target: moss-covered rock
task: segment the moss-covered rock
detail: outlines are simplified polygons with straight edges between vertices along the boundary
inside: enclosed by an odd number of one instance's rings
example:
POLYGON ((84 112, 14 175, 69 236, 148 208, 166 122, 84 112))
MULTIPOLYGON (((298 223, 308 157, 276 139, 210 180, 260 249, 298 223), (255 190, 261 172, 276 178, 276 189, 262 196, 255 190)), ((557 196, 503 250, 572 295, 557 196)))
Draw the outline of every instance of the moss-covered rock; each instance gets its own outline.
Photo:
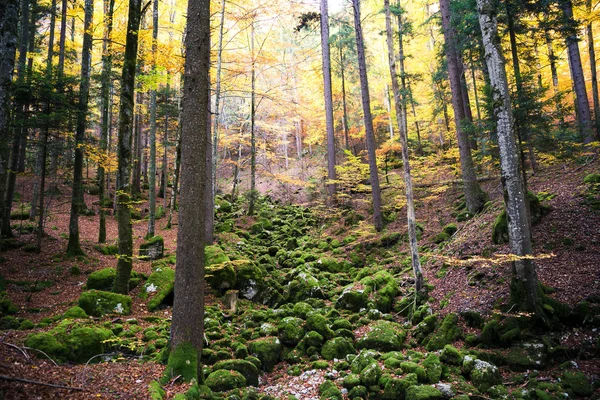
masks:
POLYGON ((282 343, 290 346, 294 346, 300 342, 305 335, 304 322, 302 319, 294 317, 285 317, 279 322, 278 329, 279 337, 282 343))
POLYGON ((383 393, 381 398, 385 400, 401 400, 405 398, 406 394, 406 390, 410 387, 418 384, 417 375, 410 373, 401 378, 392 378, 386 381, 383 388, 383 393))
POLYGON ((598 173, 592 173, 585 176, 583 182, 587 184, 600 184, 600 174, 598 173))
POLYGON ((565 384, 569 388, 577 395, 586 397, 592 395, 593 389, 590 383, 586 377, 582 372, 578 371, 573 372, 567 371, 562 375, 561 379, 565 384))
POLYGON ((496 217, 492 230, 492 240, 494 244, 508 243, 509 238, 508 235, 508 231, 507 214, 505 209, 496 217))
POLYGON ((323 336, 319 333, 315 331, 308 331, 303 339, 304 343, 309 347, 315 347, 319 348, 323 345, 324 340, 323 336))
POLYGON ((359 385, 360 386, 356 386, 349 391, 347 396, 351 399, 367 399, 368 394, 368 390, 365 386, 359 385))
POLYGON ((140 296, 145 299, 149 299, 147 307, 150 312, 155 310, 168 299, 173 297, 174 284, 175 278, 175 272, 172 268, 162 265, 154 270, 141 290, 140 296))
POLYGON ((282 352, 282 345, 278 338, 274 337, 269 337, 265 338, 262 338, 249 343, 249 351, 261 361, 263 368, 267 371, 272 371, 274 366, 280 359, 282 352))
POLYGON ((223 392, 231 390, 237 388, 246 387, 246 378, 240 373, 236 371, 232 370, 225 370, 221 369, 213 372, 207 377, 204 383, 213 391, 218 392, 223 392))
POLYGON ((342 385, 345 389, 350 389, 356 386, 360 385, 360 375, 352 373, 347 375, 343 378, 342 385))
POLYGON ((87 290, 93 289, 106 291, 110 291, 113 286, 116 274, 116 269, 109 267, 91 273, 88 277, 86 284, 87 290))
POLYGON ((364 289, 356 289, 354 285, 350 285, 345 288, 340 296, 336 299, 336 308, 344 309, 352 311, 357 312, 364 308, 366 308, 368 300, 368 295, 364 289))
POLYGON ((427 373, 425 369, 420 365, 414 362, 410 361, 403 361, 400 366, 403 372, 407 374, 416 374, 418 381, 423 383, 427 382, 427 373))
POLYGON ((351 340, 343 337, 337 337, 330 340, 324 344, 321 353, 324 359, 329 360, 336 359, 340 359, 344 358, 348 354, 355 354, 355 349, 351 340))
POLYGON ((426 371, 428 382, 433 384, 439 382, 441 378, 442 372, 442 366, 439 357, 435 354, 431 353, 427 355, 427 356, 423 362, 423 366, 426 371))
POLYGON ((499 369, 494 365, 488 362, 479 359, 475 359, 473 365, 472 369, 470 373, 470 377, 473 384, 480 392, 484 393, 491 387, 495 385, 501 384, 501 377, 499 369))
POLYGON ((252 363, 248 361, 244 360, 234 359, 226 360, 215 363, 213 367, 213 371, 222 370, 231 370, 236 371, 242 374, 246 379, 248 385, 254 386, 258 386, 258 381, 259 371, 257 367, 252 363))
POLYGON ((379 379, 382 375, 382 370, 377 362, 372 362, 360 371, 360 378, 361 382, 364 386, 368 387, 378 384, 379 379))
POLYGON ((306 321, 306 329, 310 331, 315 331, 322 335, 325 339, 329 339, 333 337, 334 333, 332 329, 329 326, 327 318, 321 314, 317 312, 313 312, 308 314, 306 321))
POLYGON ((410 386, 406 391, 406 400, 437 400, 442 399, 442 393, 438 389, 433 386, 421 385, 416 386, 410 386))
POLYGON ((357 340, 356 345, 357 349, 371 349, 381 351, 392 351, 402 349, 406 337, 406 333, 399 324, 383 320, 379 320, 371 323, 367 332, 363 338, 357 340))
POLYGON ((57 337, 50 333, 42 332, 44 333, 31 334, 26 338, 25 345, 27 347, 33 348, 42 351, 58 362, 65 361, 68 357, 68 351, 65 345, 59 341, 57 337))
POLYGON ((446 345, 442 351, 440 358, 441 361, 447 364, 459 366, 462 365, 463 357, 459 351, 454 347, 450 345, 446 345))
POLYGON ((155 236, 148 239, 141 244, 139 250, 139 256, 146 259, 155 260, 162 258, 164 254, 164 239, 160 236, 155 236))
POLYGON ((117 314, 126 315, 130 314, 132 302, 131 297, 115 293, 96 290, 90 290, 82 293, 77 304, 89 315, 94 316, 101 316, 107 314, 117 314))
POLYGON ((84 310, 80 307, 78 306, 74 306, 69 309, 63 314, 62 318, 76 319, 79 318, 88 318, 88 316, 84 310))
POLYGON ((352 360, 350 368, 353 374, 358 374, 367 366, 375 361, 375 356, 378 354, 373 351, 367 350, 363 350, 352 360))
POLYGON ((304 301, 312 298, 319 299, 324 299, 327 297, 324 292, 318 280, 313 273, 315 272, 313 269, 305 266, 301 266, 293 270, 292 274, 292 278, 286 288, 286 296, 290 302, 304 301))
POLYGON ((151 400, 162 400, 166 394, 166 392, 162 387, 158 381, 153 381, 149 384, 148 389, 149 395, 151 400))
POLYGON ((435 331, 426 344, 427 350, 440 350, 447 344, 449 344, 457 340, 463 334, 458 324, 458 318, 456 314, 450 312, 444 319, 437 331, 435 331))
POLYGON ((210 245, 205 247, 205 265, 208 266, 220 264, 230 261, 230 259, 224 251, 219 245, 210 245))

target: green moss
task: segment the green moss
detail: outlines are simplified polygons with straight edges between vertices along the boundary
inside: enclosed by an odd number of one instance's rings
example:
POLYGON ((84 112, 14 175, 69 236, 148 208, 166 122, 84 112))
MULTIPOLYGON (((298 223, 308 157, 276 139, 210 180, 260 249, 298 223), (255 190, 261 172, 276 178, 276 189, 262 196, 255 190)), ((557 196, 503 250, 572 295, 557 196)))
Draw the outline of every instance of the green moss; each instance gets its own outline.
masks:
POLYGON ((116 274, 116 269, 108 267, 94 272, 89 275, 86 284, 87 290, 93 289, 106 291, 110 291, 112 289, 116 274))
POLYGON ((357 312, 366 307, 368 300, 368 293, 361 289, 361 290, 354 289, 354 285, 350 285, 343 291, 336 301, 336 308, 344 309, 352 311, 357 312))
POLYGON ((18 328, 18 330, 28 330, 33 329, 35 325, 34 324, 31 320, 27 319, 24 319, 20 324, 18 328))
POLYGON ((382 399, 387 400, 400 400, 405 399, 406 391, 409 387, 414 386, 418 384, 418 380, 416 374, 410 373, 401 378, 393 378, 388 380, 385 384, 383 390, 382 399))
POLYGON ((600 174, 598 173, 592 173, 585 176, 583 182, 587 184, 599 184, 600 182, 600 174))
POLYGON ((272 371, 275 364, 279 361, 282 351, 282 345, 278 338, 274 337, 269 337, 267 338, 259 339, 249 344, 249 349, 250 353, 256 356, 261 362, 263 368, 267 371, 272 371))
POLYGON ((237 388, 245 387, 247 382, 245 377, 237 371, 231 370, 225 370, 221 369, 213 372, 207 377, 204 383, 213 391, 218 392, 223 392, 231 390, 237 388))
POLYGON ((348 394, 348 398, 356 400, 357 399, 366 399, 368 395, 368 390, 365 386, 360 385, 351 389, 348 394))
POLYGON ((446 345, 443 350, 440 357, 441 361, 447 364, 454 365, 458 365, 458 366, 462 365, 463 357, 458 350, 454 347, 450 345, 446 345))
POLYGON ((507 214, 505 209, 498 216, 493 224, 492 233, 492 240, 494 244, 508 243, 509 238, 508 233, 507 214))
POLYGON ((118 245, 95 245, 94 248, 95 249, 99 252, 104 255, 117 255, 118 253, 118 245))
POLYGON ((151 299, 148 303, 148 311, 154 311, 159 307, 168 296, 172 295, 174 287, 175 274, 174 270, 164 265, 157 268, 149 277, 142 289, 140 295, 143 299, 151 299))
POLYGON ((149 395, 151 400, 162 400, 166 394, 166 392, 162 387, 159 382, 155 381, 153 381, 149 384, 148 389, 149 395))
POLYGON ((350 389, 356 386, 360 385, 360 376, 357 374, 352 373, 347 375, 343 378, 342 385, 345 389, 350 389))
POLYGON ((472 369, 470 373, 470 377, 473 384, 480 392, 484 393, 491 387, 502 383, 500 372, 498 368, 492 364, 481 360, 477 359, 473 361, 472 369))
POLYGON ((312 369, 325 370, 329 368, 329 364, 327 361, 323 360, 317 360, 312 363, 311 366, 312 369))
POLYGON ((351 340, 343 337, 337 337, 330 340, 324 344, 321 353, 324 359, 329 360, 336 359, 340 359, 344 358, 348 354, 355 354, 355 349, 351 340))
POLYGON ((231 370, 236 371, 240 373, 246 378, 248 385, 254 386, 258 386, 258 381, 259 371, 257 367, 252 363, 245 360, 231 359, 217 362, 213 367, 213 371, 222 370, 231 370))
POLYGON ((426 347, 429 351, 442 349, 446 344, 449 344, 455 341, 462 336, 462 332, 458 324, 458 318, 456 314, 450 312, 444 319, 441 325, 437 331, 433 334, 427 343, 426 347))
POLYGON ((278 326, 279 337, 282 343, 286 345, 294 346, 300 342, 305 335, 304 322, 302 319, 294 317, 287 317, 282 319, 278 326))
POLYGON ((18 309, 10 299, 5 297, 3 299, 1 294, 0 297, 0 316, 18 313, 18 309))
POLYGON ((228 261, 224 261, 223 263, 213 264, 206 266, 206 280, 214 290, 219 290, 230 289, 236 286, 236 273, 234 265, 228 261))
POLYGON ((90 290, 82 293, 77 304, 89 315, 94 316, 101 316, 105 314, 117 314, 126 315, 130 313, 131 309, 132 301, 129 296, 109 292, 94 290, 90 290))
POLYGON ((567 371, 563 374, 561 378, 565 385, 569 387, 576 395, 587 397, 592 395, 593 389, 591 385, 586 377, 583 373, 578 371, 574 372, 567 371))
POLYGON ((62 319, 66 318, 75 319, 79 318, 83 319, 84 318, 88 318, 88 316, 84 310, 80 307, 78 306, 74 306, 69 309, 63 314, 62 319))
POLYGON ((190 342, 184 342, 170 350, 166 367, 161 382, 167 382, 180 375, 183 380, 187 382, 194 380, 198 381, 198 351, 190 342))
POLYGON ((43 351, 45 353, 56 361, 59 362, 64 361, 67 357, 68 351, 65 345, 58 340, 56 336, 50 333, 39 333, 37 334, 30 334, 25 341, 25 346, 43 351))
POLYGON ((371 323, 369 329, 363 338, 357 340, 356 345, 357 349, 372 349, 380 351, 392 351, 402 349, 406 337, 406 333, 399 324, 392 322, 382 320, 371 323))
POLYGON ((364 368, 360 373, 360 378, 361 382, 364 386, 369 387, 377 384, 379 379, 382 375, 382 371, 381 368, 377 362, 372 362, 364 368))
POLYGON ((416 375, 419 382, 427 382, 427 373, 425 369, 420 365, 414 362, 410 361, 406 361, 401 363, 401 368, 404 373, 409 374, 411 373, 416 375))
POLYGON ((315 331, 308 331, 303 339, 304 343, 308 346, 319 347, 321 347, 324 341, 324 339, 322 335, 315 331))
POLYGON ((423 362, 423 366, 426 371, 428 382, 433 384, 439 382, 441 378, 442 372, 442 366, 440 360, 438 356, 432 353, 430 353, 423 362))
POLYGON ((410 386, 406 391, 406 400, 437 400, 442 398, 442 393, 436 388, 432 386, 418 385, 420 386, 410 386))
POLYGON ((326 339, 332 338, 334 333, 328 325, 327 318, 321 314, 317 312, 312 312, 307 316, 306 323, 306 329, 310 331, 315 331, 322 335, 326 339))
POLYGON ((205 265, 208 266, 212 265, 221 264, 230 261, 229 257, 225 253, 221 247, 217 245, 210 245, 205 247, 205 265))

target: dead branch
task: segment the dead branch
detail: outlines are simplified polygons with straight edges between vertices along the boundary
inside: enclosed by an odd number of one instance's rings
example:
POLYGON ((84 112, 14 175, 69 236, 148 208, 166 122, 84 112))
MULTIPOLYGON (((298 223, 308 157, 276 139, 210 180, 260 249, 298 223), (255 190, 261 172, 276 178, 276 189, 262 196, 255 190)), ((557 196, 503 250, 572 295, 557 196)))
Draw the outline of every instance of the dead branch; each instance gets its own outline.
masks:
POLYGON ((12 377, 4 375, 0 375, 0 379, 10 381, 15 381, 35 385, 51 387, 61 389, 77 391, 84 391, 85 389, 83 388, 67 386, 54 384, 43 382, 30 380, 22 378, 12 377))

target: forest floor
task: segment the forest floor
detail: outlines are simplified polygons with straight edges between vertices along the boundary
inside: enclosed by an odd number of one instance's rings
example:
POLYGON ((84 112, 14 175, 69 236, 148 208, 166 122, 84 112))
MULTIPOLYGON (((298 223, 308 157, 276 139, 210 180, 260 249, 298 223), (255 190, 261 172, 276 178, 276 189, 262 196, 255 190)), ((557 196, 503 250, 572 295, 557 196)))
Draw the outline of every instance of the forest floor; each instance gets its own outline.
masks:
MULTIPOLYGON (((4 325, 0 334, 0 398, 5 399, 142 399, 149 398, 148 385, 162 376, 165 367, 144 353, 150 329, 168 337, 168 329, 157 328, 169 322, 171 310, 168 306, 148 312, 147 301, 141 298, 142 284, 130 292, 133 302, 130 316, 109 315, 83 322, 106 326, 119 325, 132 331, 138 347, 133 351, 113 350, 86 363, 59 363, 25 346, 27 335, 55 328, 64 312, 76 305, 91 272, 116 266, 116 256, 104 255, 95 248, 98 233, 97 198, 86 193, 86 203, 97 215, 80 217, 80 237, 86 257, 69 258, 64 255, 67 243, 70 188, 60 185, 61 194, 52 199, 41 252, 31 251, 36 235, 25 232, 16 236, 23 246, 0 253, 0 283, 18 310, 6 323, 16 320, 24 330, 4 325)), ((235 233, 217 233, 217 241, 232 260, 255 256, 257 262, 274 263, 266 267, 275 288, 260 298, 265 307, 241 300, 238 316, 230 316, 214 292, 207 297, 207 305, 227 328, 222 337, 215 336, 215 357, 238 341, 250 346, 255 340, 277 334, 277 310, 291 317, 294 304, 305 301, 310 307, 326 311, 331 325, 341 317, 352 322, 352 334, 357 348, 379 317, 396 322, 407 332, 412 349, 427 355, 426 342, 418 340, 419 328, 409 324, 398 306, 409 293, 411 282, 406 243, 402 240, 383 246, 381 240, 406 231, 405 208, 394 207, 394 201, 401 198, 400 171, 393 171, 391 183, 383 188, 389 222, 383 233, 376 233, 368 226, 368 201, 353 201, 353 207, 362 208, 367 220, 348 226, 348 221, 361 213, 332 210, 310 204, 313 217, 307 217, 309 210, 299 211, 301 219, 311 219, 296 238, 306 270, 318 279, 322 295, 316 301, 297 297, 286 288, 300 284, 299 294, 305 289, 296 270, 303 265, 293 263, 291 254, 275 256, 264 243, 265 255, 255 254, 261 240, 283 248, 289 239, 283 231, 277 241, 254 227, 263 220, 233 213, 235 233), (365 278, 387 271, 401 289, 394 293, 394 306, 379 314, 366 310, 347 311, 334 304, 350 285, 360 289, 365 278), (339 261, 339 270, 314 272, 325 256, 339 261), (245 241, 255 250, 239 250, 229 255, 237 240, 245 241)), ((482 185, 492 201, 483 212, 466 221, 456 222, 461 190, 450 170, 431 168, 431 175, 416 177, 417 217, 424 230, 420 242, 425 278, 432 286, 429 307, 441 323, 447 314, 457 313, 462 331, 451 343, 462 351, 483 358, 488 346, 480 339, 483 325, 467 326, 465 315, 471 310, 489 320, 498 315, 498 305, 507 300, 512 266, 501 258, 510 252, 506 244, 493 244, 491 237, 492 226, 502 207, 502 192, 498 177, 482 180, 482 185), (448 223, 456 223, 458 230, 448 239, 437 245, 434 239, 448 223)), ((574 308, 585 299, 595 304, 600 297, 600 213, 584 203, 590 187, 582 182, 586 175, 599 172, 600 163, 596 161, 583 165, 572 163, 545 165, 529 181, 531 191, 539 195, 549 211, 533 228, 535 262, 540 282, 553 289, 551 297, 574 308)), ((561 347, 563 356, 549 357, 543 368, 527 365, 516 372, 496 354, 488 359, 501 365, 502 381, 512 397, 543 399, 541 393, 518 397, 516 390, 542 391, 551 397, 574 389, 567 386, 541 387, 538 383, 558 384, 567 359, 593 384, 594 393, 576 393, 587 398, 600 398, 600 335, 597 315, 590 314, 581 323, 563 324, 548 335, 547 350, 561 347)), ((319 387, 326 378, 341 386, 345 366, 335 360, 319 366, 317 357, 306 354, 292 363, 288 355, 269 372, 261 371, 259 392, 278 398, 319 399, 319 387)), ((157 234, 163 236, 166 255, 176 251, 176 215, 174 229, 164 229, 166 217, 157 221, 157 234)), ((20 177, 17 186, 22 204, 31 199, 31 177, 20 177)), ((190 388, 174 379, 162 385, 168 399, 190 388)), ((134 222, 134 249, 138 249, 146 233, 147 221, 134 222)), ((135 259, 134 269, 148 277, 157 269, 150 261, 135 259)), ((115 217, 107 217, 107 235, 110 244, 116 244, 117 228, 115 217)), ((460 386, 449 374, 444 381, 457 386, 457 393, 469 394, 472 386, 460 386)), ((523 341, 498 346, 500 354, 520 345, 523 341)), ((268 214, 277 204, 264 206, 264 219, 284 218, 268 214)), ((490 392, 475 393, 474 398, 497 398, 490 392)), ((29 221, 13 221, 15 227, 26 227, 29 221)), ((532 330, 526 340, 534 340, 539 331, 532 330)))

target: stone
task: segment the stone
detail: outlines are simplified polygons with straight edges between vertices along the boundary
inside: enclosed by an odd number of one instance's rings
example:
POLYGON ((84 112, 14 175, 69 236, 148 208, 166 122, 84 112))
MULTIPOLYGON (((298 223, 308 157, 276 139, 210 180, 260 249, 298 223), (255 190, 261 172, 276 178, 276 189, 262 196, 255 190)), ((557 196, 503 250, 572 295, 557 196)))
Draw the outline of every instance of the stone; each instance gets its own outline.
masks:
POLYGON ((365 336, 357 340, 356 345, 357 349, 371 349, 384 352, 403 349, 403 344, 406 338, 406 333, 399 324, 392 322, 383 320, 379 320, 370 324, 365 336))
POLYGON ((471 370, 470 377, 473 384, 480 392, 484 393, 491 387, 502 383, 499 369, 494 365, 488 362, 481 360, 477 359, 474 360, 473 369, 471 370))
POLYGON ((237 388, 246 387, 246 379, 243 375, 236 371, 230 370, 225 370, 221 369, 213 372, 207 377, 204 383, 207 386, 213 391, 218 392, 223 392, 231 390, 237 388))
POLYGON ((258 386, 259 382, 258 379, 259 375, 259 371, 257 367, 252 363, 248 361, 244 360, 236 359, 232 359, 228 360, 225 360, 215 363, 213 367, 213 371, 222 370, 231 370, 236 371, 242 374, 246 379, 248 385, 254 386, 258 386))
POLYGON ((438 400, 442 398, 442 393, 438 389, 433 386, 420 385, 418 386, 412 386, 407 389, 406 394, 406 400, 438 400))
POLYGON ((154 236, 141 244, 139 250, 139 257, 154 260, 161 259, 164 255, 164 239, 160 236, 154 236))
POLYGON ((260 360, 264 369, 270 372, 273 370, 274 366, 280 359, 282 351, 282 346, 280 340, 276 337, 266 337, 249 343, 249 352, 260 360))
POLYGON ((115 293, 96 290, 90 290, 82 293, 78 301, 78 305, 89 315, 99 317, 108 314, 113 314, 128 315, 131 311, 132 300, 131 297, 115 293))
POLYGON ((294 346, 300 342, 305 335, 304 322, 302 319, 294 317, 285 317, 279 322, 278 329, 279 337, 282 343, 290 346, 294 346))
POLYGON ((321 353, 322 357, 327 360, 340 359, 344 358, 348 354, 355 354, 355 349, 352 342, 348 339, 343 337, 337 337, 330 340, 324 344, 321 353))

